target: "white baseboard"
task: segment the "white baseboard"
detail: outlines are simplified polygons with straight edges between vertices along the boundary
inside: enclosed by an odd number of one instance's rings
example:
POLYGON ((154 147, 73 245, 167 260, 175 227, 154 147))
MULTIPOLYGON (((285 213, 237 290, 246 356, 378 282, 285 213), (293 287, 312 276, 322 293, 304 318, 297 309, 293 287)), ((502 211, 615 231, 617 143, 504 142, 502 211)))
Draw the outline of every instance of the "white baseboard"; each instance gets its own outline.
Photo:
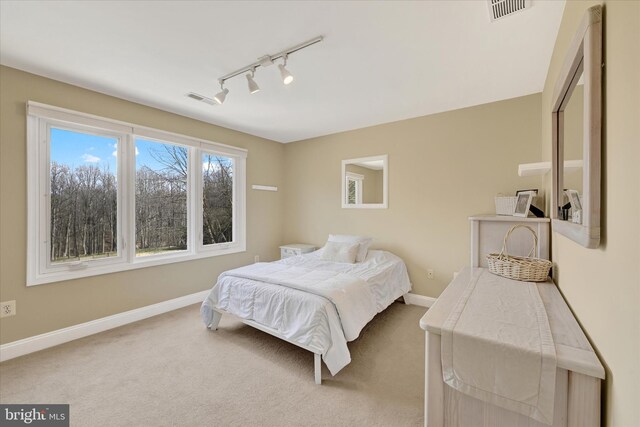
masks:
POLYGON ((437 299, 435 298, 425 296, 412 293, 408 293, 404 295, 405 303, 412 305, 416 305, 426 307, 430 307, 434 304, 437 299))
POLYGON ((174 310, 203 301, 210 292, 207 290, 177 298, 102 318, 20 340, 0 345, 0 362, 38 351, 71 341, 111 329, 174 310))

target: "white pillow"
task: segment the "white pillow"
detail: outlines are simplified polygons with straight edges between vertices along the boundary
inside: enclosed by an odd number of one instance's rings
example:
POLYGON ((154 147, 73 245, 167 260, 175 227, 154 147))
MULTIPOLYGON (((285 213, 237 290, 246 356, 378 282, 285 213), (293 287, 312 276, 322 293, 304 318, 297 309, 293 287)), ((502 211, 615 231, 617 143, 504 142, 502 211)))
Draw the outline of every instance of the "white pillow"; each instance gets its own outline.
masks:
POLYGON ((356 259, 360 245, 359 243, 339 242, 327 242, 323 250, 321 257, 322 259, 334 262, 345 263, 354 263, 356 259))
POLYGON ((369 247, 373 240, 371 237, 348 235, 336 235, 330 234, 327 242, 340 242, 359 243, 360 247, 356 258, 356 262, 361 262, 365 260, 368 252, 369 247))

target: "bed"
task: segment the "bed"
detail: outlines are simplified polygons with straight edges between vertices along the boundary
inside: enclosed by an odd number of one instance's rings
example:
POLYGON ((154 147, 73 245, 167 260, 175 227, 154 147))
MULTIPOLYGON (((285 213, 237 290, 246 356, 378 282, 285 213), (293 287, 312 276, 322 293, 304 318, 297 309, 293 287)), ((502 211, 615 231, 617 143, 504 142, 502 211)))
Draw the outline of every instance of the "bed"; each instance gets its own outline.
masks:
POLYGON ((369 250, 361 262, 349 263, 329 261, 322 256, 327 247, 314 252, 269 263, 257 263, 222 273, 201 307, 201 317, 207 327, 215 331, 223 314, 233 314, 246 324, 282 339, 314 353, 315 382, 321 385, 321 359, 325 363, 331 374, 335 375, 352 360, 346 343, 356 339, 366 324, 396 300, 410 291, 411 285, 404 262, 394 254, 380 250, 369 250))

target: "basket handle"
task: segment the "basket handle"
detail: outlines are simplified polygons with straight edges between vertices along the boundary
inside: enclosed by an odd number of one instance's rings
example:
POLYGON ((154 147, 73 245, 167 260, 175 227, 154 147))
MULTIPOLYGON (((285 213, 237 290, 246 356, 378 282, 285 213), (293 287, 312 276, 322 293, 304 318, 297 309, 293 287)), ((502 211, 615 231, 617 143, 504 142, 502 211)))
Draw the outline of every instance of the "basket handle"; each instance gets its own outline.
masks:
POLYGON ((516 224, 509 229, 504 238, 502 248, 498 257, 503 259, 505 252, 508 254, 507 247, 507 242, 511 234, 515 229, 520 228, 524 228, 529 230, 533 236, 534 241, 533 246, 528 255, 528 257, 533 257, 538 246, 538 240, 537 235, 533 229, 528 226, 523 225, 519 224, 516 224))

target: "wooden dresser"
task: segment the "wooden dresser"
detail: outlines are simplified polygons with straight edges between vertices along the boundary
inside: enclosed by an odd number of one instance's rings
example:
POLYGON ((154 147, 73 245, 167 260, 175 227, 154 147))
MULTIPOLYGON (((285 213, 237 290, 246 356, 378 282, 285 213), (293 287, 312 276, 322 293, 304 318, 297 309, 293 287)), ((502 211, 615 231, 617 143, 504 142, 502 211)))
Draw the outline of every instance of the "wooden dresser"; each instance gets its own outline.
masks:
MULTIPOLYGON (((556 286, 552 281, 536 284, 545 307, 556 349, 557 365, 554 419, 553 426, 590 427, 600 425, 600 397, 601 381, 605 376, 605 370, 556 286)), ((425 332, 425 426, 433 427, 448 426, 493 426, 544 427, 544 424, 527 417, 464 395, 445 384, 443 378, 441 356, 441 327, 465 289, 471 277, 472 268, 467 267, 458 274, 420 321, 420 326, 425 332)), ((487 307, 488 311, 497 307, 487 307)))

